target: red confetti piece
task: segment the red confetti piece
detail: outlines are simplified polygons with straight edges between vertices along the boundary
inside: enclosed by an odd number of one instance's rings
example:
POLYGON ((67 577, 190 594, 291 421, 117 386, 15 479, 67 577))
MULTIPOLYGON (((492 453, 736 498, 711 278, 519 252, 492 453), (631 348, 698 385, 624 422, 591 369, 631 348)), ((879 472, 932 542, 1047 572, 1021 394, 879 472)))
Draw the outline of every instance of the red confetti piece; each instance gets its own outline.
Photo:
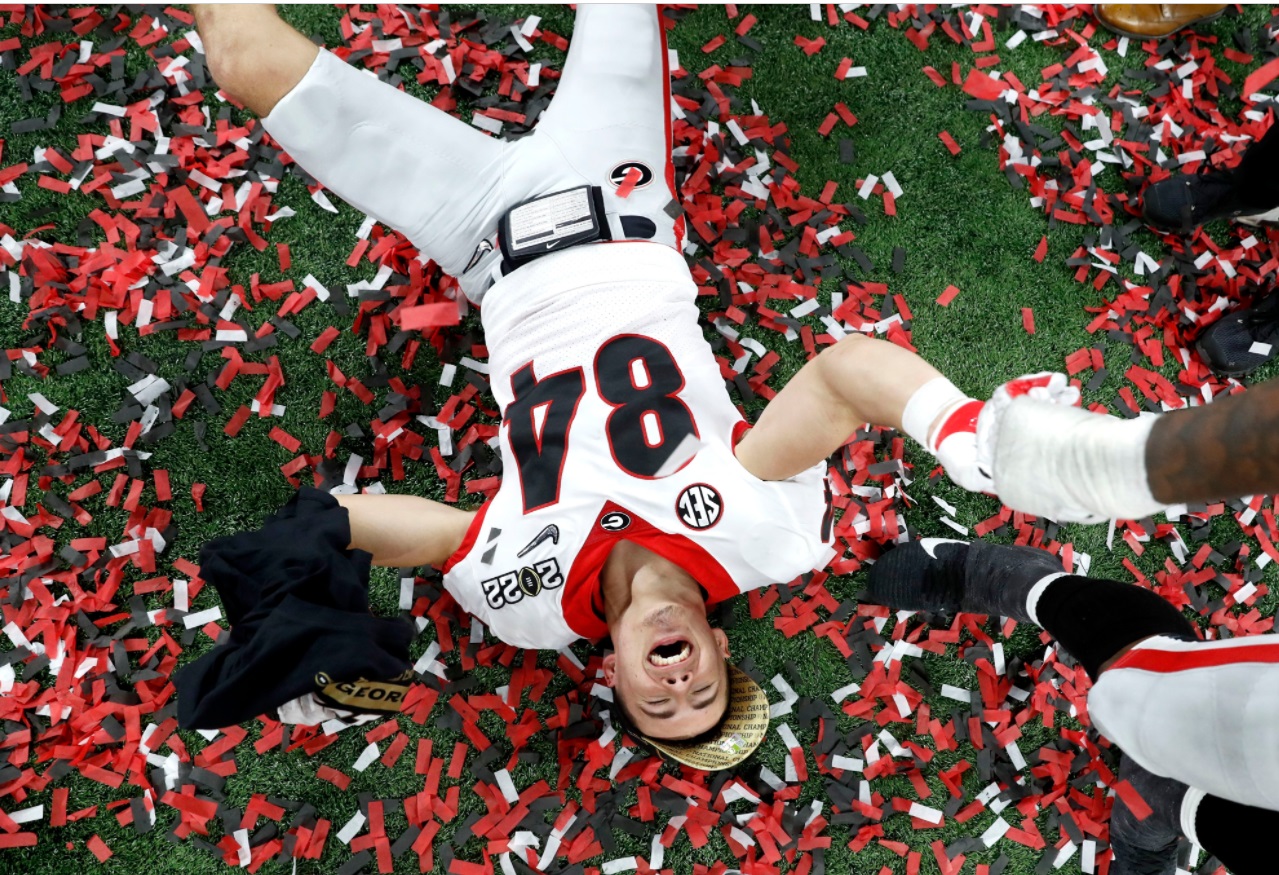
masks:
POLYGON ((1035 250, 1033 257, 1036 262, 1042 263, 1048 251, 1048 239, 1046 235, 1044 235, 1035 250))
POLYGON ((458 325, 461 321, 457 304, 453 302, 429 304, 399 310, 401 328, 408 330, 421 330, 429 328, 458 325))
POLYGON ((939 137, 950 153, 954 156, 958 156, 961 152, 961 148, 948 131, 942 131, 939 135, 939 137))
POLYGON ((948 285, 941 295, 936 299, 936 303, 944 307, 949 305, 960 292, 958 288, 953 285, 948 285))
POLYGON ((113 856, 113 853, 101 838, 95 834, 88 839, 86 846, 90 850, 100 863, 104 863, 113 856))
POLYGON ((1252 95, 1259 92, 1279 76, 1279 58, 1275 58, 1250 74, 1245 81, 1242 93, 1243 99, 1250 99, 1252 95))
POLYGON ((998 80, 993 79, 977 70, 971 70, 963 84, 964 92, 977 99, 992 100, 998 99, 1002 94, 1006 86, 998 80))
POLYGON ((1033 335, 1035 332, 1035 326, 1033 308, 1025 307, 1021 309, 1022 317, 1022 321, 1024 329, 1027 333, 1033 335))
POLYGON ((631 167, 628 171, 623 181, 618 187, 616 193, 618 197, 625 199, 631 194, 642 177, 641 171, 636 167, 631 167))

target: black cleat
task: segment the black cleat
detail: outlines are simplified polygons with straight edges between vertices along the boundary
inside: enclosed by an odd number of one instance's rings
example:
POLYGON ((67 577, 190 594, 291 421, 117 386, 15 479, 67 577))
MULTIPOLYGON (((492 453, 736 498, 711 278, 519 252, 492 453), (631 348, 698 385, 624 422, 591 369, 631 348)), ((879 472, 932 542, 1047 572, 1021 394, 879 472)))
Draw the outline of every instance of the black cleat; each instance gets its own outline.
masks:
POLYGON ((962 612, 1005 616, 1024 622, 1032 622, 1027 609, 1027 597, 1034 585, 1047 576, 1063 571, 1061 563, 1045 552, 1034 548, 932 538, 927 538, 895 548, 880 559, 870 570, 867 591, 868 600, 899 610, 914 610, 930 612, 962 612))
POLYGON ((1111 814, 1110 841, 1115 857, 1109 871, 1111 875, 1174 875, 1177 869, 1178 849, 1181 838, 1180 815, 1182 802, 1188 786, 1174 780, 1153 775, 1128 757, 1123 757, 1120 768, 1120 778, 1129 782, 1153 812, 1144 820, 1139 820, 1120 798, 1116 798, 1111 814))
POLYGON ((1143 195, 1143 218, 1150 224, 1163 229, 1188 233, 1196 227, 1218 219, 1228 218, 1252 225, 1279 220, 1279 210, 1247 203, 1242 199, 1235 174, 1230 171, 1210 171, 1196 174, 1181 174, 1147 187, 1143 195))
POLYGON ((1279 354, 1279 296, 1271 292, 1255 305, 1225 315, 1206 329, 1199 337, 1196 346, 1205 364, 1214 372, 1223 376, 1239 377, 1247 375, 1279 354))

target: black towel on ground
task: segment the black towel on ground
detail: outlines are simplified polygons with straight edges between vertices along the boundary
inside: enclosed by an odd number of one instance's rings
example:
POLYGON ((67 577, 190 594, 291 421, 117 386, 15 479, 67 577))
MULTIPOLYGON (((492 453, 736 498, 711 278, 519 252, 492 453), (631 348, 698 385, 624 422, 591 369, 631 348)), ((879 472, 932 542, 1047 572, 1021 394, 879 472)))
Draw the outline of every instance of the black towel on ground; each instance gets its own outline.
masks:
POLYGON ((258 530, 210 540, 200 551, 201 577, 217 588, 232 628, 227 640, 176 673, 179 724, 185 728, 220 728, 243 722, 332 682, 392 678, 408 669, 413 626, 407 620, 375 617, 369 613, 367 593, 371 556, 365 551, 345 549, 351 539, 347 512, 331 495, 305 487, 258 530))

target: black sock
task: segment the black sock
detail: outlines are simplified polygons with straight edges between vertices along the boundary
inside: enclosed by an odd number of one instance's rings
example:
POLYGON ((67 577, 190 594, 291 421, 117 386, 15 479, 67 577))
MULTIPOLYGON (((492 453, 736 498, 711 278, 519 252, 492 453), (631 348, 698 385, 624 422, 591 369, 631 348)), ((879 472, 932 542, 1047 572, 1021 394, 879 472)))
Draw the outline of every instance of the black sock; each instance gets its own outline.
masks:
POLYGON ((1268 209, 1279 206, 1279 123, 1274 123, 1260 140, 1248 147, 1236 170, 1236 186, 1241 200, 1260 209, 1268 209))
POLYGON ((1200 844, 1234 875, 1268 875, 1275 871, 1275 861, 1263 847, 1267 836, 1279 835, 1279 812, 1245 805, 1208 795, 1200 802, 1195 821, 1195 828, 1200 844))
POLYGON ((1136 585, 1072 575, 1056 579, 1046 587, 1034 609, 1040 625, 1055 637, 1061 646, 1084 667, 1091 678, 1096 679, 1103 664, 1128 647, 1150 636, 1161 635, 1187 640, 1197 640, 1193 625, 1175 608, 1157 594, 1136 585))

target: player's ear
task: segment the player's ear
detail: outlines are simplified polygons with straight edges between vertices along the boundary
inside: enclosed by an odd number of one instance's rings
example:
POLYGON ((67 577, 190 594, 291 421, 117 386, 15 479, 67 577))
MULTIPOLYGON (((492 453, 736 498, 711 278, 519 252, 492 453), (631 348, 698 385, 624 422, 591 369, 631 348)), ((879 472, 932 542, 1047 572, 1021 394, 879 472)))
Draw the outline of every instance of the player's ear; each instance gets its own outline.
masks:
POLYGON ((605 685, 611 688, 616 685, 616 675, 617 659, 616 654, 610 652, 603 657, 602 664, 605 685))
POLYGON ((712 637, 717 648, 725 659, 731 657, 728 639, 726 633, 721 629, 716 628, 711 630, 712 637))

